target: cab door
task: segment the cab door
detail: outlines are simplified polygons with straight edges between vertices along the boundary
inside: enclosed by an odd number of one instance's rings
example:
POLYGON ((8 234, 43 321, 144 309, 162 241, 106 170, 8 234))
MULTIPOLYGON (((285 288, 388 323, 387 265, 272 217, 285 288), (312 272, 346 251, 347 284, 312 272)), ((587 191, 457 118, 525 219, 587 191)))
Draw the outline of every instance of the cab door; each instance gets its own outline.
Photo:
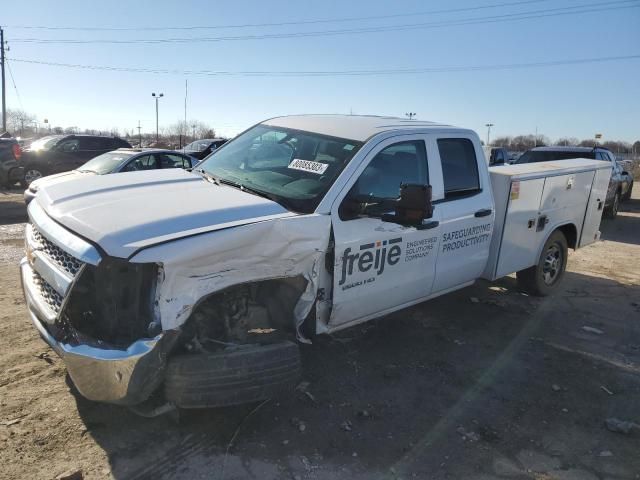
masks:
POLYGON ((382 214, 392 212, 402 183, 429 184, 429 166, 424 136, 404 135, 382 141, 367 157, 354 176, 338 197, 332 209, 332 220, 335 248, 334 253, 332 307, 328 327, 333 328, 362 321, 391 311, 400 306, 411 304, 429 295, 432 286, 439 235, 439 228, 436 216, 425 222, 424 228, 409 227, 382 221, 382 214), (364 200, 364 206, 354 212, 353 205, 364 200))
POLYGON ((487 263, 495 215, 489 175, 486 166, 478 164, 482 157, 482 151, 475 147, 480 142, 470 135, 431 135, 429 139, 438 158, 444 187, 444 198, 434 205, 435 212, 439 213, 441 234, 433 293, 441 292, 462 286, 480 277, 487 263))

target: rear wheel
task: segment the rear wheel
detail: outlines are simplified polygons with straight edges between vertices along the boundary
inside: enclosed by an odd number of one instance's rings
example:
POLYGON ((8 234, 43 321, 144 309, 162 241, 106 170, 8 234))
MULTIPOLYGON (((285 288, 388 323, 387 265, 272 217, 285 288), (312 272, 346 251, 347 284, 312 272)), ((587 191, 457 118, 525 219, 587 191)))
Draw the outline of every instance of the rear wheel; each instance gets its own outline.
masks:
POLYGON ((624 201, 628 201, 631 197, 633 186, 633 182, 631 182, 627 190, 624 195, 623 200, 624 201))
POLYGON ((248 403, 269 399, 295 386, 301 375, 301 363, 298 345, 292 342, 286 341, 275 344, 265 345, 246 345, 236 349, 212 353, 180 354, 170 358, 166 370, 164 387, 166 400, 181 408, 197 408, 218 407, 248 403))
POLYGON ((43 173, 39 170, 34 168, 30 168, 25 171, 24 179, 25 180, 21 181, 21 185, 26 188, 27 187, 34 181, 38 179, 43 177, 43 173))
POLYGON ((548 239, 543 248, 537 265, 531 267, 527 269, 517 272, 517 279, 520 286, 525 290, 537 296, 546 296, 552 293, 555 287, 560 281, 564 274, 566 268, 568 248, 566 239, 563 233, 559 231, 555 231, 548 239))

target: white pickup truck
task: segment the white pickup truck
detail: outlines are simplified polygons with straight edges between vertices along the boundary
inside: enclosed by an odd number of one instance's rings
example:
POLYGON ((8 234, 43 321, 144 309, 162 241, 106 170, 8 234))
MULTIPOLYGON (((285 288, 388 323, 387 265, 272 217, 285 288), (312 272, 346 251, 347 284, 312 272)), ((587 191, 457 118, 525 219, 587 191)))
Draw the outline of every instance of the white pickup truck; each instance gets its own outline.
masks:
POLYGON ((43 187, 28 207, 30 222, 26 228, 26 256, 20 264, 28 313, 41 336, 62 357, 78 390, 89 399, 146 408, 149 396, 183 408, 227 405, 264 399, 295 382, 300 373, 298 342, 309 342, 313 335, 336 331, 472 284, 478 277, 492 280, 515 272, 523 287, 536 294, 550 294, 564 275, 568 248, 576 249, 596 241, 611 168, 606 162, 575 160, 488 168, 478 136, 473 131, 435 123, 371 116, 304 115, 270 119, 247 130, 211 155, 193 173, 179 169, 89 177, 43 187))

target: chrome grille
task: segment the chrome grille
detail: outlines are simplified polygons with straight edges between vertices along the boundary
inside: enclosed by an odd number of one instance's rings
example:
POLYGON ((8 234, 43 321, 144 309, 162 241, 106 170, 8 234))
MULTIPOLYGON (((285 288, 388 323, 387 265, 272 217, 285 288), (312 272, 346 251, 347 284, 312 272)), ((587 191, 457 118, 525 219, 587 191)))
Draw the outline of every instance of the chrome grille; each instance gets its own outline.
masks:
POLYGON ((43 300, 52 311, 57 315, 61 308, 63 300, 62 296, 59 295, 50 284, 45 281, 37 272, 33 271, 33 282, 43 300))
POLYGON ((73 276, 76 276, 83 263, 57 246, 42 235, 33 224, 32 227, 32 233, 33 239, 36 243, 35 248, 39 249, 56 264, 73 276))

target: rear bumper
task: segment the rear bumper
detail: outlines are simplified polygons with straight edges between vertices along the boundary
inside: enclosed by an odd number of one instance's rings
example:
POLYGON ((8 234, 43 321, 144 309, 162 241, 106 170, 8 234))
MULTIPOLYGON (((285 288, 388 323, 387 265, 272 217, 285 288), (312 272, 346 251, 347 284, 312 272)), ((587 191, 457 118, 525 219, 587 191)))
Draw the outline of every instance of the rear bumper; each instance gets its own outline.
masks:
POLYGON ((33 282, 33 270, 25 257, 20 265, 23 293, 32 323, 44 341, 62 358, 75 385, 82 395, 91 400, 126 405, 134 405, 147 399, 163 380, 167 357, 177 335, 173 332, 164 332, 152 338, 135 341, 125 350, 118 349, 95 340, 74 338, 73 343, 55 337, 62 337, 56 324, 57 320, 52 317, 43 303, 33 282))

